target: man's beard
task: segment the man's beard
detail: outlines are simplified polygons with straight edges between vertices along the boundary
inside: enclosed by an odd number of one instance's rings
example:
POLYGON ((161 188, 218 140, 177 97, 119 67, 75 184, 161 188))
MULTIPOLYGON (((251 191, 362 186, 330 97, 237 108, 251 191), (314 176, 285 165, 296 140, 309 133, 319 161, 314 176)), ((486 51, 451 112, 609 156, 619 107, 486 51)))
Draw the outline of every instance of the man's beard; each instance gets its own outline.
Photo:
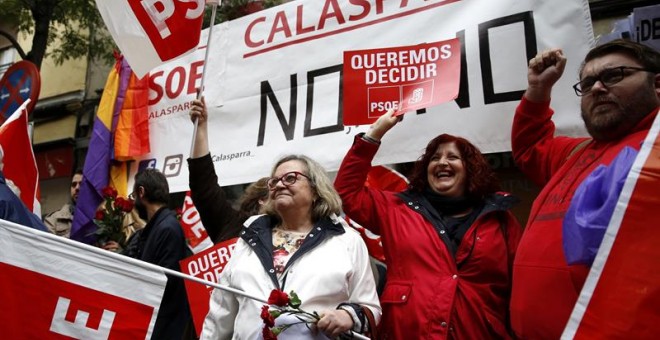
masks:
POLYGON ((69 210, 73 216, 76 206, 76 200, 75 200, 72 198, 70 198, 69 205, 69 210))
POLYGON ((134 206, 140 218, 145 221, 148 221, 148 216, 146 206, 141 202, 139 198, 135 200, 135 202, 134 206))
MULTIPOLYGON (((632 97, 626 99, 627 104, 622 103, 620 98, 610 95, 604 95, 593 98, 593 103, 603 102, 604 101, 608 102, 607 112, 595 113, 593 112, 603 108, 586 108, 582 107, 582 117, 588 132, 596 141, 609 141, 616 140, 632 132, 632 130, 642 119, 658 106, 657 100, 653 100, 647 89, 636 92, 632 97)), ((656 95, 654 91, 652 95, 656 95)))

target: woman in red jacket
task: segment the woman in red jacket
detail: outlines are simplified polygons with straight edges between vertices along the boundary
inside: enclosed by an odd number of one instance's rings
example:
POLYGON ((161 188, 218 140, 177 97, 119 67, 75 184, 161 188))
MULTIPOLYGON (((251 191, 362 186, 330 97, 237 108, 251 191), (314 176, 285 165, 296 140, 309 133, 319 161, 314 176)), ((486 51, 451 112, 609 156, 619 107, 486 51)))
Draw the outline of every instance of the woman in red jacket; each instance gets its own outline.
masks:
POLYGON ((399 121, 392 110, 378 119, 365 134, 359 134, 344 159, 337 175, 335 186, 343 201, 343 209, 348 216, 381 236, 388 268, 386 285, 381 298, 383 313, 380 330, 383 338, 402 339, 508 339, 508 309, 511 284, 511 267, 522 230, 509 209, 517 200, 510 195, 499 192, 499 185, 486 160, 476 147, 463 138, 442 134, 430 141, 420 159, 416 162, 409 189, 400 193, 380 191, 364 186, 373 158, 378 150, 381 138, 399 121))

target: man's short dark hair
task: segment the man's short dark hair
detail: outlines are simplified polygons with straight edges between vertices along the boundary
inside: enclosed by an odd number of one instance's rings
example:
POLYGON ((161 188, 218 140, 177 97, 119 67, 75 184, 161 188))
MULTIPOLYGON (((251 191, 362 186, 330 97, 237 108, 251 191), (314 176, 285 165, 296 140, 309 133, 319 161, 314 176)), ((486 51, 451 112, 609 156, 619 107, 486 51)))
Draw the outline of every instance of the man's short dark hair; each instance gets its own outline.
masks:
POLYGON ((169 200, 169 188, 168 183, 164 175, 159 170, 148 168, 138 172, 135 176, 134 191, 137 192, 137 188, 141 186, 144 188, 144 198, 151 203, 157 203, 168 204, 169 200))
POLYGON ((77 175, 83 175, 83 169, 79 168, 74 171, 74 176, 77 175))
POLYGON ((624 39, 617 39, 610 42, 597 46, 588 52, 578 74, 581 76, 585 64, 593 59, 614 53, 621 53, 629 56, 641 64, 644 69, 654 73, 660 73, 660 52, 648 46, 632 41, 624 39))

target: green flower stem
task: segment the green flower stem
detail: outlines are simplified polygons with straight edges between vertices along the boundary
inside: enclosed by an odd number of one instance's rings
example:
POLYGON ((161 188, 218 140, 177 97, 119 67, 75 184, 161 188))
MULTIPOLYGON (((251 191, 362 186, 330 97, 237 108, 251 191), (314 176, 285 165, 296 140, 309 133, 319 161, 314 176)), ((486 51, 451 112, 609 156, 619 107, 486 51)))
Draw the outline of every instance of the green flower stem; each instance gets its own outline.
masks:
POLYGON ((299 308, 283 307, 272 305, 270 306, 273 307, 279 310, 282 314, 299 315, 303 315, 309 317, 309 318, 317 321, 320 320, 320 317, 316 312, 312 313, 307 312, 299 308))

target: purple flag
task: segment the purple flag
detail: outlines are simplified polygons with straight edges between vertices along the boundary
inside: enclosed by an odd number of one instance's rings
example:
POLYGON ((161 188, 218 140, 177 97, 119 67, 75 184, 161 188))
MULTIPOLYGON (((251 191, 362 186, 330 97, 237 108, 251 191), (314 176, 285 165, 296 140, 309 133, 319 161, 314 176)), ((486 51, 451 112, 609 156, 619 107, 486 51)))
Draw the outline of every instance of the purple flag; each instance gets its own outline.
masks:
POLYGON ((591 266, 599 249, 626 179, 638 152, 632 148, 626 146, 608 166, 600 165, 582 182, 576 191, 563 221, 563 243, 564 253, 568 264, 584 264, 591 266))
POLYGON ((123 57, 119 57, 108 77, 95 119, 86 159, 84 164, 82 181, 74 215, 70 238, 90 245, 96 242, 95 232, 97 227, 93 220, 98 207, 104 200, 101 192, 104 187, 108 186, 111 161, 113 159, 114 145, 113 133, 117 123, 117 118, 123 104, 128 83, 131 72, 126 61, 123 57))

